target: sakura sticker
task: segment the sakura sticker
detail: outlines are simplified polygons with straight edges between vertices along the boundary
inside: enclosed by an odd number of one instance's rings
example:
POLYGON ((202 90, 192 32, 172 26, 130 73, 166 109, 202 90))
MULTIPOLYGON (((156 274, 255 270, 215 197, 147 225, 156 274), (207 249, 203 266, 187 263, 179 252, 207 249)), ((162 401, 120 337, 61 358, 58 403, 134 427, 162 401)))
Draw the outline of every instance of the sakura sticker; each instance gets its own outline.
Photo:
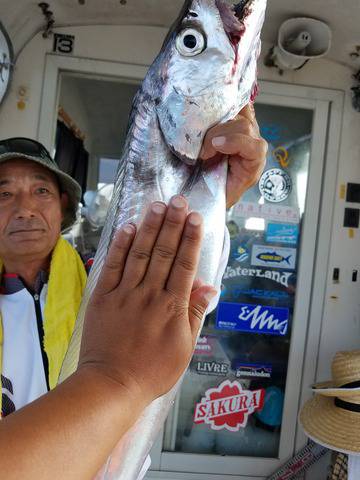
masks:
POLYGON ((196 406, 194 417, 194 423, 199 424, 208 424, 212 430, 218 430, 226 429, 232 432, 236 432, 246 427, 250 415, 263 408, 265 391, 266 390, 262 389, 252 391, 248 390, 243 390, 242 385, 237 381, 232 382, 229 380, 225 380, 216 388, 211 388, 206 391, 204 396, 196 406))

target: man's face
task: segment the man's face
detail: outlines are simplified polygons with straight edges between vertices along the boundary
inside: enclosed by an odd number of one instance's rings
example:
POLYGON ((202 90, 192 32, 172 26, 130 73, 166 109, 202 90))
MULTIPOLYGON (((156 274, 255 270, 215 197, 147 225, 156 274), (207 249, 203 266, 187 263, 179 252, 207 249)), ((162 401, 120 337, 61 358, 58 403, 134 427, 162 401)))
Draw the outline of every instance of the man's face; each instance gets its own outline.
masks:
POLYGON ((19 261, 19 259, 38 260, 47 258, 53 249, 60 234, 63 216, 62 211, 67 199, 65 195, 60 195, 58 184, 55 175, 46 168, 34 162, 22 159, 17 159, 0 164, 0 258, 4 261, 19 261))

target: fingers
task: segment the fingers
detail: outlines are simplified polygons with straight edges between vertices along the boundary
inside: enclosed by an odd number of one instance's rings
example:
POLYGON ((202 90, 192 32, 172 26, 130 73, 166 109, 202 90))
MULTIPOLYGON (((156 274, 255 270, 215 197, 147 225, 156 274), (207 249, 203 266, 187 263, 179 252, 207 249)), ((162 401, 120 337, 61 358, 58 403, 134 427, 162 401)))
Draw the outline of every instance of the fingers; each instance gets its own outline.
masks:
POLYGON ((227 155, 237 155, 248 160, 254 160, 265 157, 267 152, 267 142, 261 138, 254 138, 250 136, 239 133, 234 134, 230 134, 226 136, 215 137, 212 141, 213 146, 220 152, 227 155))
POLYGON ((161 202, 155 202, 150 207, 146 213, 143 221, 138 230, 129 252, 122 278, 123 284, 129 289, 136 287, 142 281, 147 269, 151 257, 152 251, 164 220, 167 208, 165 204, 161 202))
POLYGON ((200 153, 200 159, 207 160, 214 157, 217 152, 223 152, 217 148, 216 142, 213 141, 218 138, 226 138, 234 134, 242 134, 251 138, 257 139, 260 137, 259 130, 255 117, 255 113, 251 113, 251 106, 246 106, 235 119, 224 124, 220 124, 210 129, 205 137, 202 149, 200 153))
POLYGON ((153 250, 152 255, 146 276, 146 278, 150 285, 163 287, 165 286, 179 246, 188 212, 188 206, 184 197, 180 196, 174 196, 169 205, 165 219, 153 250))
POLYGON ((105 295, 115 289, 121 281, 127 256, 130 248, 135 236, 136 230, 134 225, 129 224, 123 226, 120 230, 115 233, 114 237, 109 249, 105 262, 98 279, 94 294, 101 295, 105 295))
POLYGON ((204 281, 200 278, 196 278, 194 281, 192 288, 192 291, 194 291, 200 288, 201 287, 206 285, 204 281))
POLYGON ((265 164, 265 159, 261 158, 249 160, 234 155, 229 161, 229 170, 227 182, 226 201, 227 208, 231 208, 234 204, 238 202, 242 195, 258 181, 263 171, 265 164))
POLYGON ((207 285, 204 285, 194 290, 191 295, 189 309, 189 320, 193 338, 193 343, 195 343, 197 335, 202 323, 202 320, 212 299, 217 295, 217 291, 213 288, 207 285))
POLYGON ((233 156, 229 161, 230 179, 236 182, 246 181, 246 184, 250 186, 254 185, 259 179, 263 171, 265 163, 262 156, 255 159, 249 159, 249 160, 235 156, 233 156))
POLYGON ((172 266, 166 288, 169 291, 178 298, 188 302, 190 298, 199 260, 201 243, 203 235, 203 224, 201 215, 194 211, 188 216, 176 257, 172 266))

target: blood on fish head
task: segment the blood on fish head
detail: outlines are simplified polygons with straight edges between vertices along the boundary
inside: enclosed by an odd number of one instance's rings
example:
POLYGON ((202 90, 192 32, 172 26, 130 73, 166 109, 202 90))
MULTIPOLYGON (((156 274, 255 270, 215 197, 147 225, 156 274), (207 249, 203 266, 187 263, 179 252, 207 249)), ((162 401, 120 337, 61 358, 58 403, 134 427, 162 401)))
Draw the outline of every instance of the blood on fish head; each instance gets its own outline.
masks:
POLYGON ((156 92, 156 108, 160 127, 166 143, 176 156, 188 164, 195 164, 201 148, 204 137, 208 129, 217 124, 234 118, 243 106, 250 101, 256 86, 256 67, 260 46, 260 35, 266 8, 266 0, 242 0, 236 6, 224 0, 187 0, 179 18, 170 31, 157 60, 154 64, 155 71, 150 76, 158 85, 152 85, 152 93, 156 92))

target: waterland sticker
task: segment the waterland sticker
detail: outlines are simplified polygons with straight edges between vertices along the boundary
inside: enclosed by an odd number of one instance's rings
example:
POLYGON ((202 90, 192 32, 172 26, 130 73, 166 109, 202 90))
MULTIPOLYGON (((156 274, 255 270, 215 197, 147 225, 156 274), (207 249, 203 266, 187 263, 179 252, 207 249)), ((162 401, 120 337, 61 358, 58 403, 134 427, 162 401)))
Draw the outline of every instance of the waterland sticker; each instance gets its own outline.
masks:
POLYGON ((287 334, 289 321, 289 309, 281 307, 274 307, 241 303, 220 302, 217 310, 216 327, 218 329, 230 331, 239 331, 248 333, 274 335, 279 336, 284 336, 287 334))
POLYGON ((256 269, 250 268, 244 268, 240 266, 234 268, 231 266, 227 266, 222 280, 235 279, 243 277, 253 277, 271 280, 284 286, 284 287, 288 287, 290 278, 293 274, 292 272, 286 272, 271 270, 265 270, 260 268, 256 269))
POLYGON ((251 264, 255 266, 268 267, 281 269, 285 269, 294 270, 296 265, 296 249, 294 248, 278 247, 262 245, 254 245, 252 248, 251 264))
POLYGON ((232 432, 236 432, 247 425, 249 416, 255 412, 262 409, 264 402, 265 390, 261 389, 252 391, 243 389, 242 385, 237 381, 232 382, 225 380, 216 388, 211 388, 207 390, 200 402, 196 404, 195 408, 194 419, 194 424, 205 424, 209 425, 211 429, 219 431, 225 429, 232 432))

